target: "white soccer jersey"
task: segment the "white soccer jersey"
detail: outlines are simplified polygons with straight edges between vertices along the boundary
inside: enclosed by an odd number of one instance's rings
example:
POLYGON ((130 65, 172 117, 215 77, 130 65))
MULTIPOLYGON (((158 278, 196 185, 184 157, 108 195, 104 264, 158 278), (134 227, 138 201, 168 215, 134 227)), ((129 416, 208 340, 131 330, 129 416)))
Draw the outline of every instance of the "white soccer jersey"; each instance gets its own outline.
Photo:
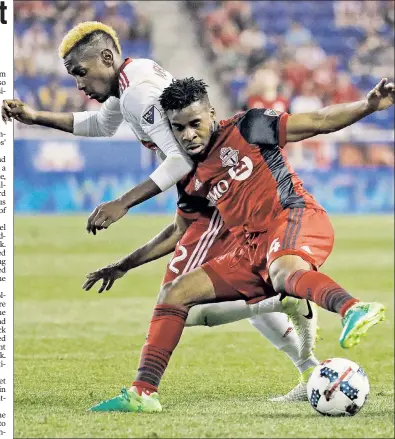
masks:
POLYGON ((147 59, 133 59, 127 58, 121 67, 119 80, 120 92, 120 99, 111 97, 104 103, 99 111, 93 111, 74 113, 74 127, 73 134, 78 136, 99 137, 114 135, 122 121, 125 120, 136 136, 145 146, 157 146, 166 156, 166 160, 149 176, 163 192, 176 183, 192 169, 192 162, 179 146, 173 135, 169 125, 168 120, 159 103, 159 98, 162 92, 171 82, 173 78, 171 74, 151 60, 147 59))

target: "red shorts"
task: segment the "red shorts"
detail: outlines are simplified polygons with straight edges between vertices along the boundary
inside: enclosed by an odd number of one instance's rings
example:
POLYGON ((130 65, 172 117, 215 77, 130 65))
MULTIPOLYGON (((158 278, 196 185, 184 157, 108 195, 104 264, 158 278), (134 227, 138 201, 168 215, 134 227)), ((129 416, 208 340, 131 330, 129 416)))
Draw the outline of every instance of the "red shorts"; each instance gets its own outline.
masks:
POLYGON ((323 264, 332 251, 334 239, 334 232, 327 213, 322 210, 310 208, 294 208, 285 210, 274 218, 269 228, 264 232, 251 233, 244 239, 244 243, 226 254, 209 261, 202 266, 212 280, 218 300, 235 300, 236 293, 242 294, 244 299, 251 302, 258 301, 276 294, 268 283, 269 277, 268 271, 271 263, 278 258, 284 255, 298 255, 310 264, 316 270, 323 264))
POLYGON ((236 235, 229 232, 224 225, 218 210, 214 209, 212 215, 208 217, 200 215, 189 227, 177 245, 171 260, 168 265, 162 284, 173 281, 179 276, 188 272, 200 266, 205 262, 216 257, 228 253, 236 244, 236 235))

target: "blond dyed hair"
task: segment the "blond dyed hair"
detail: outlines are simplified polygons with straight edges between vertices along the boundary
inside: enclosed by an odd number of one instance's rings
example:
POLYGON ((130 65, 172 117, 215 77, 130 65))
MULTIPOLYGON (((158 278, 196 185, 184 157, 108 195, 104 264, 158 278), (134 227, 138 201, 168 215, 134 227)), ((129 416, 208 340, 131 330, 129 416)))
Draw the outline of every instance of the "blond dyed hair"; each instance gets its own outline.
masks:
POLYGON ((121 49, 119 41, 117 34, 113 28, 102 23, 97 21, 89 21, 80 23, 71 29, 64 37, 59 47, 58 52, 60 58, 65 58, 70 51, 77 46, 79 42, 89 35, 97 31, 103 32, 109 36, 113 41, 118 53, 121 53, 121 49))

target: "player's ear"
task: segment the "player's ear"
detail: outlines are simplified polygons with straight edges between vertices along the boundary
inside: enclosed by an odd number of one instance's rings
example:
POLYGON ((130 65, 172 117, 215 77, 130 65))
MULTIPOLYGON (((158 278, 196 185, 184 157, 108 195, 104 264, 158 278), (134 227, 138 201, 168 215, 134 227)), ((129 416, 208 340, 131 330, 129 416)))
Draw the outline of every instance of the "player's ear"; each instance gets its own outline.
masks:
POLYGON ((209 114, 210 112, 210 119, 211 121, 215 121, 216 117, 215 107, 214 109, 214 107, 210 107, 209 114))
POLYGON ((114 61, 114 59, 112 51, 108 49, 103 49, 105 50, 102 50, 100 55, 103 63, 108 67, 112 66, 114 61))

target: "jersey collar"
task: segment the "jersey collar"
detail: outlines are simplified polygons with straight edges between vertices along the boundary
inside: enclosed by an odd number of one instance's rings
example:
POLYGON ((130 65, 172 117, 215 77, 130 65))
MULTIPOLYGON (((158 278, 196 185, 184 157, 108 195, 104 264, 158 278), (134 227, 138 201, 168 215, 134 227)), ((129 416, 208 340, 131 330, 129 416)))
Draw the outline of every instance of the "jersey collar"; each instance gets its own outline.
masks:
POLYGON ((120 68, 120 72, 124 72, 123 71, 127 65, 133 61, 133 59, 129 57, 127 58, 126 58, 120 68))
POLYGON ((133 59, 131 58, 126 58, 120 68, 119 77, 119 86, 121 93, 129 86, 129 80, 127 76, 124 71, 125 67, 133 61, 133 59))

